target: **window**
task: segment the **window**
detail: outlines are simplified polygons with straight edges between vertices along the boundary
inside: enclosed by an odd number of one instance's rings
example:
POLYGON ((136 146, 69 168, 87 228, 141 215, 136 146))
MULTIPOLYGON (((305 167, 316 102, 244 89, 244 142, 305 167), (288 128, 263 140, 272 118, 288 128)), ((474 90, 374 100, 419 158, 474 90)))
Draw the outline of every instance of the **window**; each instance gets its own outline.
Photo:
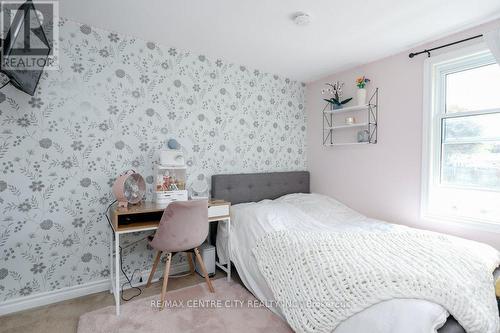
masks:
POLYGON ((426 65, 424 108, 424 131, 422 205, 423 218, 452 220, 466 222, 500 223, 500 68, 492 55, 484 46, 476 47, 428 59, 426 65))

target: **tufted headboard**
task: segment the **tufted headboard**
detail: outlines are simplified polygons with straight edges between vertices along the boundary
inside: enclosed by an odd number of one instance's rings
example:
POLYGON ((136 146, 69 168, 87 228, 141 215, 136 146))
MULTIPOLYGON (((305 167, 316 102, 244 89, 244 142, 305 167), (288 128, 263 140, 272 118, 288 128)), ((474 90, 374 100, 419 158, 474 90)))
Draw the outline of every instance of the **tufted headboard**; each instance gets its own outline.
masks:
POLYGON ((310 193, 310 176, 308 171, 291 171, 289 172, 254 173, 244 174, 229 174, 213 175, 211 181, 211 195, 213 199, 223 199, 235 204, 246 202, 254 202, 266 199, 275 199, 286 194, 297 193, 310 193))

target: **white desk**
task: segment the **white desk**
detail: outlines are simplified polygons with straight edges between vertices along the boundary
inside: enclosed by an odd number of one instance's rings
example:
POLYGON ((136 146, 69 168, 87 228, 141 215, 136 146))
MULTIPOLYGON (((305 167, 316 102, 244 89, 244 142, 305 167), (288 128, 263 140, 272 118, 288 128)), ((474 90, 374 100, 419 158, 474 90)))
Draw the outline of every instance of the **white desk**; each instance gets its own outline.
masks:
MULTIPOLYGON (((131 205, 127 208, 118 208, 116 204, 110 208, 109 215, 113 231, 110 238, 110 280, 111 284, 110 291, 114 294, 116 309, 116 315, 120 315, 121 290, 120 275, 121 271, 120 266, 120 235, 128 233, 155 230, 157 229, 165 206, 160 206, 153 202, 146 201, 136 205, 131 205)), ((208 218, 208 223, 219 221, 226 221, 228 229, 228 234, 230 231, 230 218, 229 213, 230 203, 223 201, 209 201, 208 218)), ((227 261, 225 265, 217 261, 215 265, 227 273, 228 282, 231 278, 230 246, 228 237, 227 251, 226 255, 227 261)))

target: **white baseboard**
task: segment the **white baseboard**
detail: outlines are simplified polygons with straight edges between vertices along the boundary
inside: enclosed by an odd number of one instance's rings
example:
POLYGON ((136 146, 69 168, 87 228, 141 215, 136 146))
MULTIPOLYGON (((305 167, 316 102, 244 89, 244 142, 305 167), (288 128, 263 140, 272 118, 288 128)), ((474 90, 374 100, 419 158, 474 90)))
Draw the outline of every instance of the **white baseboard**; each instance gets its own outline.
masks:
MULTIPOLYGON (((105 291, 109 291, 110 287, 110 278, 87 283, 75 286, 67 287, 48 292, 44 292, 19 298, 11 299, 0 303, 0 316, 37 307, 43 306, 71 299, 105 291)), ((185 272, 189 269, 187 263, 179 263, 171 266, 170 271, 172 275, 185 272)), ((158 281, 164 272, 157 272, 154 277, 153 281, 158 281)), ((136 286, 145 285, 147 281, 143 281, 143 283, 135 284, 133 285, 136 286)), ((143 272, 141 276, 147 276, 148 272, 143 272)), ((126 281, 122 275, 121 281, 126 281)), ((124 289, 131 288, 129 286, 124 289)))
POLYGON ((0 315, 5 315, 11 313, 33 308, 62 301, 87 295, 108 290, 110 289, 110 282, 108 278, 104 280, 94 281, 80 285, 62 288, 54 291, 44 292, 19 298, 7 300, 7 301, 0 303, 0 315))

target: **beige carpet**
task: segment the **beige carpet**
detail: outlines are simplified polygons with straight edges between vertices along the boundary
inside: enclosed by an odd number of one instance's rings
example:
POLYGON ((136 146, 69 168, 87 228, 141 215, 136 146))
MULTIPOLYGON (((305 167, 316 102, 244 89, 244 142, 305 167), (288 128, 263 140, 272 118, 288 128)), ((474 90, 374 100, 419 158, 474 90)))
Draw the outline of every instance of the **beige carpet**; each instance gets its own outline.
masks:
POLYGON ((115 317, 115 307, 111 306, 81 315, 78 326, 78 333, 128 333, 145 332, 149 333, 180 332, 215 332, 219 333, 226 332, 246 333, 267 331, 288 333, 292 332, 288 325, 279 317, 263 306, 246 290, 239 284, 222 279, 213 281, 216 292, 212 294, 208 290, 205 283, 173 291, 167 293, 167 300, 165 309, 161 311, 156 306, 160 299, 160 295, 142 299, 121 305, 121 316, 115 317))

